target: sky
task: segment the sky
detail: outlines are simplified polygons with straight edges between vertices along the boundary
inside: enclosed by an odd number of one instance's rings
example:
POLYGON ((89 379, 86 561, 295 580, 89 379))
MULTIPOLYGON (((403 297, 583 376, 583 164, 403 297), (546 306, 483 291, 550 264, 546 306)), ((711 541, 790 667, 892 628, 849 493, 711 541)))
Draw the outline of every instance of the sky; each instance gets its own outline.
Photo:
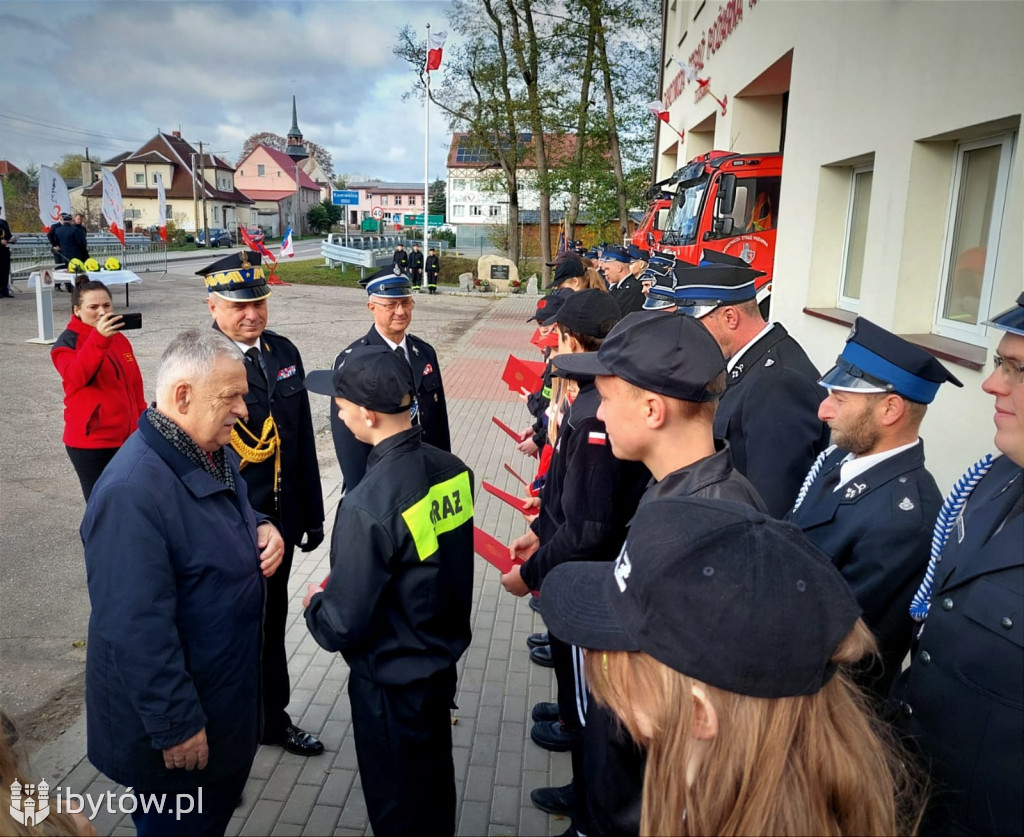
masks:
MULTIPOLYGON (((291 96, 296 95, 301 133, 331 151, 335 173, 422 183, 424 168, 424 108, 421 98, 402 99, 416 79, 410 69, 392 54, 399 30, 408 23, 425 35, 428 21, 435 32, 450 29, 445 14, 449 3, 438 0, 336 0, 332 2, 135 0, 130 2, 27 0, 0 0, 0 75, 5 93, 0 100, 0 156, 23 169, 30 164, 52 164, 71 152, 106 160, 123 151, 133 151, 160 131, 181 130, 183 138, 237 163, 245 138, 261 130, 286 135, 291 125, 291 96)), ((429 178, 443 177, 450 135, 443 114, 430 109, 429 178)))

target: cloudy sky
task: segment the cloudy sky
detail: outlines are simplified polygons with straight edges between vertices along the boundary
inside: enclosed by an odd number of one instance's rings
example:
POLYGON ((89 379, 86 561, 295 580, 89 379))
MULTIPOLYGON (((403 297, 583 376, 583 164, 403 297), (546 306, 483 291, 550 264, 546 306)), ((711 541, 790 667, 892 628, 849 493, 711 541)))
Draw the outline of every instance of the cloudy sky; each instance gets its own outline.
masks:
MULTIPOLYGON (((335 172, 400 181, 423 180, 424 112, 421 100, 402 98, 415 80, 406 66, 392 55, 398 32, 406 23, 423 32, 428 21, 434 31, 448 29, 443 0, 334 0, 330 2, 258 2, 139 0, 133 2, 0 0, 0 75, 5 93, 0 100, 0 156, 23 168, 31 163, 51 164, 67 153, 85 153, 101 160, 135 148, 159 132, 181 128, 183 137, 237 162, 245 138, 261 130, 286 135, 291 123, 291 95, 297 95, 300 130, 332 153, 335 172)), ((444 176, 449 131, 442 115, 431 109, 429 169, 431 179, 444 176)))

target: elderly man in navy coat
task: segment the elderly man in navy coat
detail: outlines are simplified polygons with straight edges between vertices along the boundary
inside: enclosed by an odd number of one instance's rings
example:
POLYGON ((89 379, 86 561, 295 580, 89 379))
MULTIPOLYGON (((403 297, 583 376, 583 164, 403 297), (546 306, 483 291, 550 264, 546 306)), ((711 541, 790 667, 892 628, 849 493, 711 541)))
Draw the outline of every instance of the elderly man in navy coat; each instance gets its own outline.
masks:
POLYGON ((1001 455, 984 457, 958 480, 940 512, 932 555, 921 586, 911 602, 911 615, 921 623, 910 666, 897 681, 893 693, 899 727, 917 743, 931 774, 932 800, 919 834, 1024 834, 1024 806, 1020 792, 1024 786, 1024 474, 1024 292, 1014 306, 986 324, 1004 332, 995 352, 995 368, 981 386, 994 400, 995 446, 1001 455))
POLYGON ((859 673, 862 684, 884 699, 911 645, 912 623, 907 609, 928 561, 933 528, 943 499, 934 479, 925 468, 924 445, 918 434, 927 408, 944 382, 963 386, 933 355, 863 318, 857 318, 835 366, 820 379, 828 393, 817 414, 830 426, 832 444, 813 465, 788 519, 833 559, 857 598, 865 620, 878 639, 881 665, 859 673))
POLYGON ((88 756, 92 764, 117 783, 132 787, 136 794, 190 795, 192 810, 183 814, 169 803, 161 812, 138 805, 132 815, 138 834, 223 834, 246 781, 260 738, 260 661, 265 581, 281 564, 285 543, 275 527, 250 507, 245 482, 225 448, 236 420, 245 417, 246 372, 242 354, 231 341, 210 329, 179 334, 164 352, 157 375, 157 402, 140 417, 138 429, 117 453, 94 488, 81 526, 91 607, 86 678, 88 756))
MULTIPOLYGON (((410 364, 416 388, 416 403, 413 408, 413 424, 421 426, 424 442, 449 452, 451 445, 446 401, 437 354, 431 345, 407 332, 412 320, 414 302, 409 277, 388 266, 362 281, 368 293, 368 307, 374 318, 374 325, 366 335, 353 343, 337 356, 333 365, 336 370, 347 352, 359 346, 386 345, 410 364)), ((346 492, 352 490, 364 476, 371 446, 356 439, 332 409, 330 418, 335 450, 342 472, 346 492)))

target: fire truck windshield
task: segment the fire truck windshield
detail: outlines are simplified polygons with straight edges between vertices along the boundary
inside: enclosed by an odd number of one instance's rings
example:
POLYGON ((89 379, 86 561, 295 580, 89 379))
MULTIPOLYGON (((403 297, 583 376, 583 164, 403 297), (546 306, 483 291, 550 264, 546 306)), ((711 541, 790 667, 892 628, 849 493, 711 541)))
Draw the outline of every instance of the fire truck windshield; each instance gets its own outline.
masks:
POLYGON ((680 184, 665 224, 662 240, 664 244, 679 245, 691 244, 695 242, 698 229, 701 209, 709 178, 705 175, 699 178, 680 184))

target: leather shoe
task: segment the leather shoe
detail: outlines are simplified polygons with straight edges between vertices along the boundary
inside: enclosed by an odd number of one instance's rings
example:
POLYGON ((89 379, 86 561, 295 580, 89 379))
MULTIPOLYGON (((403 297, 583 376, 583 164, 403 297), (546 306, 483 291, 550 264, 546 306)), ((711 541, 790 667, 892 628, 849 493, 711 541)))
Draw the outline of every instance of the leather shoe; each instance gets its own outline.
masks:
POLYGON ((562 721, 547 721, 534 724, 531 730, 531 740, 544 749, 554 752, 567 752, 579 738, 579 734, 570 732, 562 721))
POLYGON ((547 813, 559 816, 568 816, 572 814, 574 805, 574 792, 573 787, 571 783, 564 786, 540 788, 531 791, 530 796, 532 803, 539 809, 547 813))
POLYGON ((264 739, 264 743, 281 746, 288 752, 302 756, 315 756, 324 752, 324 746, 320 740, 310 733, 304 731, 291 723, 281 734, 264 739))
POLYGON ((528 648, 533 649, 542 646, 549 645, 549 636, 547 632, 535 633, 528 636, 526 642, 528 648))
POLYGON ((535 704, 532 710, 531 717, 534 722, 557 721, 561 718, 557 702, 542 702, 535 704))
POLYGON ((544 645, 532 649, 529 653, 530 660, 536 664, 541 666, 550 668, 554 667, 550 646, 544 645))

